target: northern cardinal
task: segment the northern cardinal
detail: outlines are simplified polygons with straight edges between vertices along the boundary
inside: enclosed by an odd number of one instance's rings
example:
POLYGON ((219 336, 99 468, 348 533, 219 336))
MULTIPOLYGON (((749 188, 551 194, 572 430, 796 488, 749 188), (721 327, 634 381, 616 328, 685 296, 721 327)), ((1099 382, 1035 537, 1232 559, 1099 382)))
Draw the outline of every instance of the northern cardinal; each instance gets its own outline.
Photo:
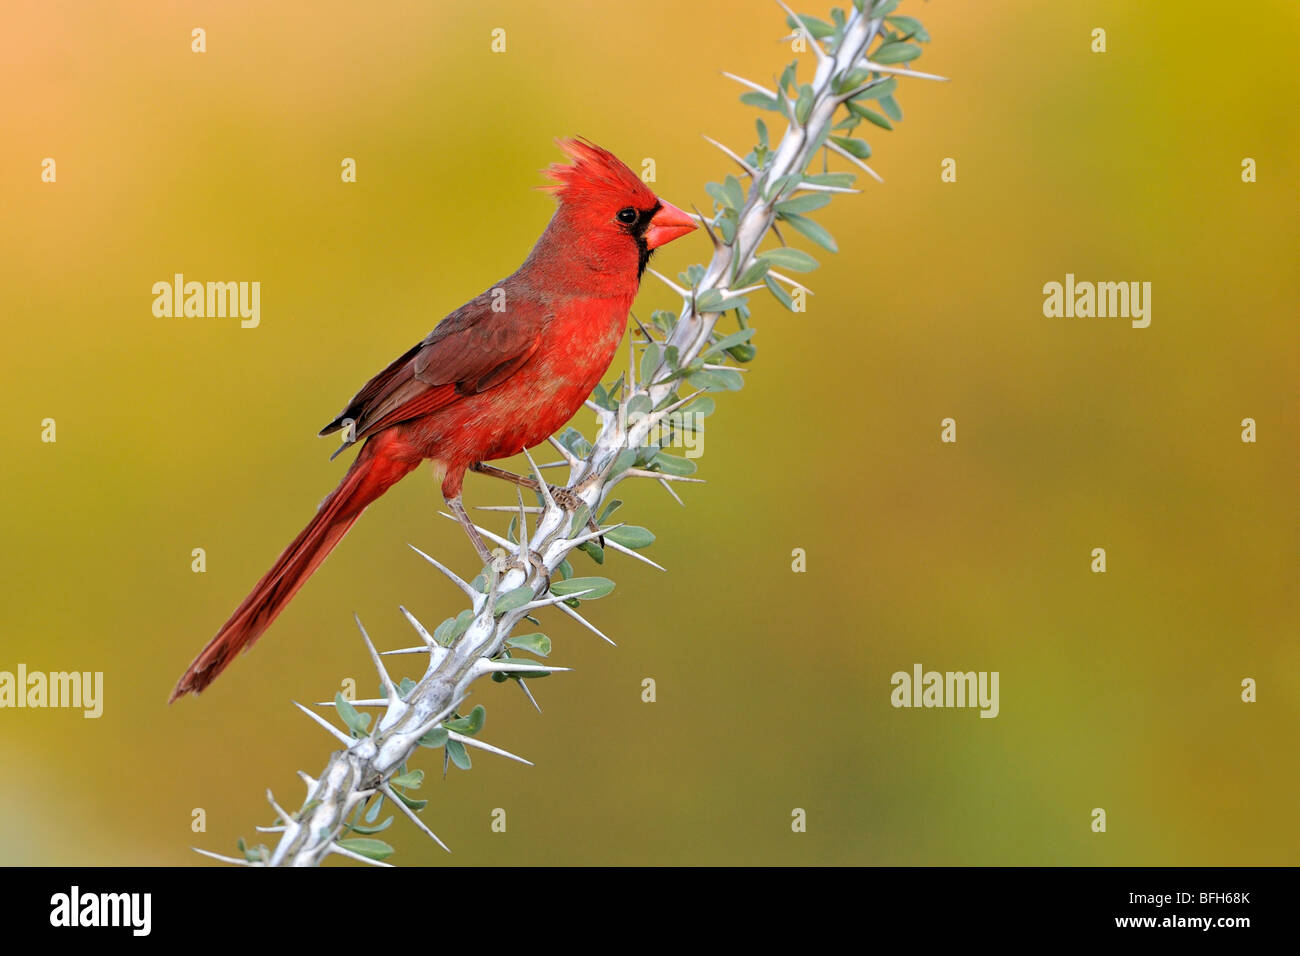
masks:
POLYGON ((467 515, 459 497, 467 468, 535 486, 534 482, 482 464, 542 443, 577 412, 613 361, 643 272, 654 249, 697 228, 691 216, 659 198, 616 156, 585 140, 559 140, 572 163, 555 163, 547 170, 559 207, 520 269, 444 318, 426 337, 369 381, 320 435, 347 429, 348 444, 365 441, 342 481, 179 680, 168 701, 205 688, 268 627, 371 502, 428 458, 441 482, 441 492, 486 563, 492 556, 467 515))

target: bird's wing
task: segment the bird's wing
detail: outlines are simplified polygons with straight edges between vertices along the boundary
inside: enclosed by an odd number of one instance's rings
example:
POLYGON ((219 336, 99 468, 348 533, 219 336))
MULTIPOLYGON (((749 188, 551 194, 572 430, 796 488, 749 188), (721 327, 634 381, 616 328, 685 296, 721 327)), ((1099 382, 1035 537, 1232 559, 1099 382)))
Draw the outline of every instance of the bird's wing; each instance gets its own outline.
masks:
POLYGON ((462 396, 485 391, 505 381, 529 359, 538 347, 547 314, 546 307, 525 296, 506 302, 506 311, 494 311, 493 303, 499 299, 487 291, 447 316, 429 335, 364 385, 344 411, 319 433, 323 436, 343 428, 348 421, 353 422, 352 442, 384 428, 424 415, 452 403, 462 396))

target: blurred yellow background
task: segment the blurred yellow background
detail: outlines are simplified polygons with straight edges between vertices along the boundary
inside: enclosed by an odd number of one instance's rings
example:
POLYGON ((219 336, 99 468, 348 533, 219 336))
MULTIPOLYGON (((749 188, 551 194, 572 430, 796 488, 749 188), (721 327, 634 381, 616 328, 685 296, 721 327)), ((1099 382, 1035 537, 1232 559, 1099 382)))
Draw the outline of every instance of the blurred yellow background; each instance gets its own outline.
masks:
MULTIPOLYGON (((892 134, 866 127, 884 181, 817 214, 841 245, 810 278, 816 294, 802 316, 756 298, 757 356, 742 393, 720 396, 685 510, 654 485, 624 489, 621 519, 653 528, 667 576, 615 554, 605 563, 619 590, 588 608, 617 650, 554 613, 542 621, 569 673, 534 684, 544 717, 513 687, 478 684, 487 740, 536 761, 533 769, 475 753, 473 770, 440 780, 440 754, 425 753, 427 820, 455 852, 448 858, 401 819, 386 834, 401 864, 1295 864, 1298 860, 1298 382, 1297 13, 1293 2, 903 3, 935 38, 917 67, 953 77, 951 84, 901 83, 904 120, 892 134), (913 666, 1001 672, 1001 712, 892 709, 890 675, 913 666), (1044 317, 1042 285, 1077 278, 1152 282, 1152 323, 1044 317), (940 444, 939 421, 957 419, 958 443, 940 444), (1090 573, 1092 548, 1107 548, 1108 573, 1090 573), (1239 441, 1245 416, 1258 420, 1258 444, 1239 441), (1107 810, 1108 833, 1090 832, 1092 808, 1107 810), (1244 677, 1258 680, 1258 703, 1240 702, 1244 677), (807 573, 791 573, 791 549, 807 549, 807 573), (1242 158, 1258 161, 1258 183, 1241 182, 1242 158), (658 702, 641 702, 642 678, 656 678, 658 702), (1095 27, 1107 30, 1108 53, 1089 51, 1095 27), (939 181, 944 157, 957 160, 957 183, 939 181), (807 833, 791 833, 792 809, 807 810, 807 833), (507 834, 489 831, 496 807, 507 809, 507 834)), ((558 159, 554 136, 584 134, 632 163, 656 159, 658 193, 680 206, 709 203, 703 184, 732 170, 699 134, 746 148, 756 115, 721 69, 768 82, 792 56, 771 2, 511 3, 7 3, 0 13, 3 375, 7 396, 0 567, 5 584, 0 669, 104 671, 104 717, 66 711, 0 710, 0 864, 198 864, 191 844, 225 852, 271 819, 265 788, 294 808, 332 746, 289 702, 329 699, 345 676, 373 685, 352 611, 383 647, 411 643, 399 602, 432 625, 461 609, 458 594, 406 546, 411 542, 470 574, 478 564, 424 469, 378 501, 265 637, 202 697, 164 706, 175 679, 343 474, 316 433, 368 377, 522 260, 552 211, 538 169, 558 159), (180 272, 192 279, 261 281, 261 321, 153 317, 151 285, 180 272), (356 158, 358 183, 340 182, 342 158, 356 158), (207 53, 191 53, 191 28, 206 29, 207 53), (57 183, 40 182, 42 158, 57 160, 57 183), (40 442, 42 419, 57 420, 57 443, 40 442), (494 27, 507 29, 507 52, 489 51, 494 27), (207 573, 190 571, 195 547, 207 549, 207 573), (192 809, 206 810, 207 833, 191 833, 192 809)), ((670 274, 708 255, 699 234, 665 249, 655 265, 670 274)), ((513 501, 504 485, 471 477, 467 505, 513 501)), ((672 294, 648 279, 637 312, 674 306, 672 294)))

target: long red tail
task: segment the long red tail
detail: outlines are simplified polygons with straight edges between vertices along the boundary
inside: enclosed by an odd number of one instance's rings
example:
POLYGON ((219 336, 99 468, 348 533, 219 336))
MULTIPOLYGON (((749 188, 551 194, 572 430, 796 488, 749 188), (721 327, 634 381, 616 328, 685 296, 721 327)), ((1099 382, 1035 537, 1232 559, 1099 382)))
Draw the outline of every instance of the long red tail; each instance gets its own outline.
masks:
POLYGON ((295 538, 222 627, 191 664, 170 695, 169 704, 189 692, 200 693, 231 663, 237 653, 252 645, 269 626, 344 536, 366 507, 419 464, 419 459, 398 458, 385 454, 389 444, 381 433, 366 444, 338 487, 324 500, 308 526, 295 538))

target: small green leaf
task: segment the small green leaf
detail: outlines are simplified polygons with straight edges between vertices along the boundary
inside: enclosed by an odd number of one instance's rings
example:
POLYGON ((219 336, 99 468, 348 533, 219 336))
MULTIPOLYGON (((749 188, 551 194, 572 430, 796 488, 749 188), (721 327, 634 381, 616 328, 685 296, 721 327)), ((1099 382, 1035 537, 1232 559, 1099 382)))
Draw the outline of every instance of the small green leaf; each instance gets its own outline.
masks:
POLYGON ((677 317, 675 313, 665 310, 654 310, 651 314, 651 320, 654 325, 662 331, 668 333, 672 332, 675 327, 677 321, 677 317))
POLYGON ((716 406, 715 400, 706 395, 700 397, 694 402, 687 406, 684 410, 693 416, 703 418, 714 413, 716 406))
POLYGON ((553 595, 560 596, 572 595, 582 591, 591 590, 589 594, 580 595, 582 600, 593 600, 604 597, 614 590, 615 582, 602 577, 578 577, 556 582, 552 582, 550 590, 553 595))
POLYGON ((696 309, 698 314, 711 313, 721 313, 742 307, 746 301, 743 296, 732 296, 724 299, 720 292, 715 289, 709 289, 699 295, 696 301, 696 309))
POLYGON ((907 36, 915 39, 920 42, 930 42, 931 37, 925 29, 920 21, 910 16, 896 15, 887 17, 888 22, 899 29, 907 36))
POLYGON ((866 120, 881 128, 888 130, 893 130, 893 125, 886 117, 862 105, 855 100, 850 100, 847 104, 848 108, 853 115, 866 120))
POLYGON ((734 240, 737 227, 736 213, 729 210, 721 217, 717 220, 715 224, 721 235, 722 241, 729 246, 734 240))
POLYGON ((645 348, 640 365, 640 377, 642 382, 651 381, 655 370, 662 361, 662 351, 659 343, 651 343, 645 348))
POLYGON ((437 727, 427 733, 420 738, 418 742, 420 746, 435 748, 443 747, 448 741, 448 734, 447 730, 441 727, 437 727))
POLYGON ((717 289, 708 289, 697 296, 696 303, 698 311, 702 312, 713 311, 712 307, 722 300, 722 295, 717 289))
POLYGON ((806 213, 822 208, 830 203, 831 198, 827 193, 808 193, 779 202, 774 207, 778 214, 799 213, 806 213))
POLYGON ((474 737, 482 728, 485 722, 485 709, 482 705, 478 705, 466 716, 444 721, 443 726, 448 730, 474 737))
POLYGON ((529 651, 541 657, 546 657, 550 654, 552 647, 549 637, 543 633, 538 632, 528 634, 512 636, 505 642, 508 647, 516 648, 529 651))
POLYGON ((833 253, 838 252, 838 247, 832 235, 818 223, 811 219, 798 215, 789 214, 784 217, 787 223, 813 242, 833 253))
POLYGON ((751 264, 741 275, 738 280, 737 284, 743 286, 749 286, 765 275, 771 264, 765 260, 759 259, 755 259, 751 264))
POLYGON ((590 517, 590 507, 584 503, 579 503, 572 516, 568 537, 574 537, 586 530, 587 523, 590 517))
POLYGON ((613 463, 607 477, 611 480, 632 466, 636 457, 636 449, 629 448, 622 450, 613 463))
POLYGON ((581 458, 585 458, 591 451, 591 445, 578 430, 570 426, 563 431, 557 438, 570 452, 581 458))
POLYGON ((609 397, 608 393, 602 384, 598 383, 593 390, 591 399, 599 406, 608 410, 614 410, 618 405, 609 397))
POLYGON ((887 65, 906 62, 916 58, 923 52, 921 47, 914 44, 898 42, 888 42, 881 45, 871 56, 871 60, 882 65, 887 65))
POLYGON ((450 646, 455 637, 451 632, 455 630, 456 624, 456 618, 448 618, 433 629, 433 639, 443 646, 450 646))
POLYGON ((708 350, 705 354, 705 359, 711 361, 710 356, 715 356, 735 345, 741 344, 750 340, 757 330, 753 328, 746 328, 725 336, 710 345, 708 350))
POLYGON ((731 198, 721 184, 710 182, 704 187, 707 193, 724 208, 734 208, 731 204, 731 198))
POLYGON ((577 548, 589 556, 597 565, 603 565, 604 557, 604 550, 594 539, 583 543, 577 548))
POLYGON ((871 18, 873 19, 885 17, 898 7, 901 0, 876 0, 871 13, 871 18))
POLYGON ((766 259, 774 266, 795 271, 803 272, 812 271, 818 267, 817 261, 810 255, 800 250, 787 247, 779 247, 760 252, 758 257, 766 259))
POLYGON ((448 618, 438 625, 433 634, 435 641, 442 646, 449 646, 466 631, 473 618, 473 612, 469 609, 464 609, 454 618, 448 618))
POLYGON ((807 123, 814 103, 814 93, 810 84, 805 84, 800 87, 798 98, 795 105, 795 116, 798 123, 802 125, 807 123))
POLYGON ((533 600, 533 590, 526 586, 521 586, 502 595, 497 599, 494 610, 496 615, 501 615, 523 606, 533 600))
POLYGON ((822 173, 805 176, 804 181, 813 185, 844 187, 851 187, 856 178, 853 173, 822 173))
POLYGON ((868 159, 871 155, 871 150, 868 143, 860 139, 848 137, 832 136, 831 139, 848 153, 859 159, 868 159))
POLYGON ((458 741, 452 740, 448 740, 445 750, 446 754, 454 765, 463 770, 467 770, 471 769, 472 763, 464 745, 458 741))
POLYGON ((795 59, 789 63, 783 70, 778 81, 778 90, 783 92, 794 90, 798 63, 795 59))
POLYGON ((419 789, 423 782, 424 776, 424 770, 416 769, 390 778, 389 783, 394 786, 416 789, 419 789))
POLYGON ((792 298, 781 285, 776 282, 771 276, 765 276, 764 281, 771 293, 784 305, 786 309, 792 312, 794 311, 792 298))
POLYGON ((399 791, 393 791, 395 797, 406 806, 417 811, 421 810, 428 804, 428 800, 418 800, 408 796, 399 791))
POLYGON ((634 418, 648 414, 652 409, 652 401, 649 395, 644 393, 640 393, 633 396, 628 402, 627 411, 629 418, 634 418))
POLYGON ((340 846, 360 855, 371 859, 382 860, 393 854, 394 848, 380 840, 365 838, 354 838, 339 841, 340 846))
MULTIPOLYGON (((897 81, 893 76, 880 79, 870 85, 860 93, 853 97, 853 101, 862 100, 877 100, 891 95, 897 90, 897 81)), ((856 85, 860 86, 868 81, 865 77, 856 85)))
MULTIPOLYGON (((670 455, 661 451, 655 457, 653 464, 655 470, 668 474, 679 476, 688 476, 695 473, 697 466, 693 460, 670 455)), ((738 373, 731 373, 739 377, 738 373)))
POLYGON ((743 188, 737 178, 733 175, 729 175, 724 179, 723 188, 726 195, 730 201, 730 208, 738 211, 743 207, 745 200, 745 196, 743 188))
POLYGON ((745 104, 776 112, 780 112, 780 107, 776 99, 765 94, 755 91, 750 91, 740 95, 740 101, 745 104))
POLYGON ((604 535, 609 540, 628 548, 637 549, 647 547, 655 541, 655 535, 646 528, 638 526, 624 526, 613 529, 604 535))
POLYGON ((882 97, 879 101, 881 108, 894 122, 901 122, 903 117, 902 109, 892 95, 882 97))
POLYGON ((796 185, 802 180, 802 173, 794 172, 778 178, 772 181, 765 190, 764 195, 769 201, 774 199, 796 185))
POLYGON ((359 738, 367 735, 367 728, 370 721, 370 714, 360 714, 343 696, 341 692, 336 692, 335 699, 336 709, 353 736, 359 738))
POLYGON ((743 387, 743 376, 733 370, 701 370, 688 375, 688 381, 694 388, 709 391, 740 391, 743 387))
POLYGON ((810 35, 817 39, 833 35, 836 31, 831 25, 814 17, 803 14, 798 14, 798 23, 793 16, 787 16, 786 23, 793 29, 798 29, 801 23, 810 35))
POLYGON ((380 832, 386 829, 393 823, 394 817, 390 816, 381 823, 377 825, 369 826, 358 824, 350 824, 349 829, 354 832, 362 834, 372 834, 380 832))

